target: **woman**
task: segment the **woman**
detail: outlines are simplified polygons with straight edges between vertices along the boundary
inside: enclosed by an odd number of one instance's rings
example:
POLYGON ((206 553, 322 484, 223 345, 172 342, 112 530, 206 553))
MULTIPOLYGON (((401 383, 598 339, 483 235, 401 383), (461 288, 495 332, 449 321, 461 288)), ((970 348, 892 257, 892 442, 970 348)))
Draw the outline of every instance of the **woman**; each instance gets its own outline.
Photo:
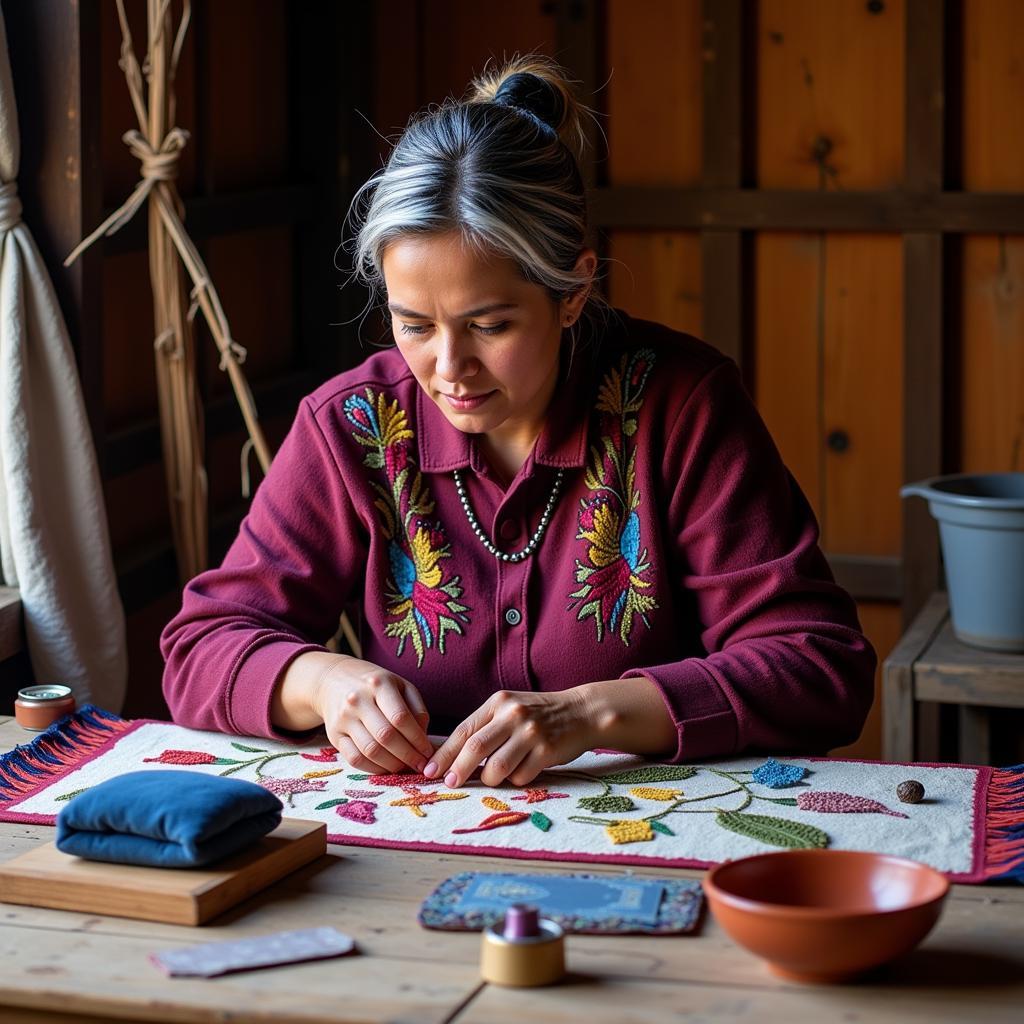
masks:
POLYGON ((586 205, 577 159, 581 112, 556 66, 531 56, 475 81, 469 100, 436 108, 411 122, 384 168, 359 191, 363 217, 354 240, 356 274, 387 298, 395 344, 308 395, 222 566, 201 574, 186 587, 181 611, 164 631, 165 693, 175 720, 199 728, 286 738, 322 726, 349 765, 373 773, 412 769, 459 787, 484 759, 483 784, 527 785, 542 769, 599 746, 675 761, 732 754, 745 749, 820 751, 856 738, 870 704, 875 655, 859 629, 854 604, 834 582, 817 544, 818 524, 744 391, 735 364, 696 339, 597 305, 595 252, 585 247, 586 205), (363 600, 365 661, 325 651, 343 604, 356 594, 363 600), (427 726, 450 737, 435 751, 427 726))

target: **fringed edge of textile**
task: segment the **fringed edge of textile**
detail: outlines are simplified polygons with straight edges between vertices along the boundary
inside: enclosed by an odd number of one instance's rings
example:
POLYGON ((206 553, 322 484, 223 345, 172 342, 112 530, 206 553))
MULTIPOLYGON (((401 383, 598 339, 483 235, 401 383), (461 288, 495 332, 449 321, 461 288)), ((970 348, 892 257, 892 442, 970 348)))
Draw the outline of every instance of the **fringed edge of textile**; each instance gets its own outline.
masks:
POLYGON ((117 715, 88 704, 65 716, 43 731, 29 743, 0 756, 0 803, 28 795, 43 785, 62 775, 114 736, 125 731, 132 723, 117 715))
POLYGON ((993 771, 987 797, 986 859, 985 872, 989 880, 998 879, 1002 880, 1011 879, 1024 883, 1024 763, 1014 766, 993 771))

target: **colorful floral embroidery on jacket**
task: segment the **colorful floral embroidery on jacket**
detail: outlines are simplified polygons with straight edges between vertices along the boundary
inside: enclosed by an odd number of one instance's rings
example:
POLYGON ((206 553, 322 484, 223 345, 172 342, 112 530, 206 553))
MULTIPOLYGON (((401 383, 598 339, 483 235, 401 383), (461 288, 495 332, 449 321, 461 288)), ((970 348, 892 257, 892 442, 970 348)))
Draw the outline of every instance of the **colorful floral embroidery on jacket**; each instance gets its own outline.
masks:
POLYGON ((413 432, 408 426, 408 417, 395 400, 389 402, 384 394, 367 387, 363 395, 353 394, 344 401, 344 413, 354 427, 353 438, 367 450, 363 465, 383 472, 388 485, 370 480, 377 497, 375 503, 387 542, 391 572, 387 581, 385 634, 398 640, 399 658, 410 641, 417 655, 417 666, 422 665, 426 649, 435 648, 444 655, 446 633, 462 634, 469 607, 459 602, 463 592, 460 576, 447 575, 440 562, 452 555, 440 520, 430 518, 436 506, 412 456, 413 432))
POLYGON ((654 361, 654 353, 647 349, 623 356, 619 367, 610 369, 599 390, 596 408, 600 414, 598 443, 592 445, 584 482, 592 494, 581 501, 577 539, 587 541, 586 559, 576 561, 576 581, 580 587, 570 594, 570 610, 580 604, 577 619, 594 618, 599 643, 607 632, 616 631, 624 644, 628 646, 637 616, 650 628, 647 613, 657 608, 655 598, 643 592, 651 589, 653 573, 646 548, 641 547, 639 508, 642 499, 636 487, 636 446, 629 440, 637 431, 637 416, 643 403, 643 390, 654 361))

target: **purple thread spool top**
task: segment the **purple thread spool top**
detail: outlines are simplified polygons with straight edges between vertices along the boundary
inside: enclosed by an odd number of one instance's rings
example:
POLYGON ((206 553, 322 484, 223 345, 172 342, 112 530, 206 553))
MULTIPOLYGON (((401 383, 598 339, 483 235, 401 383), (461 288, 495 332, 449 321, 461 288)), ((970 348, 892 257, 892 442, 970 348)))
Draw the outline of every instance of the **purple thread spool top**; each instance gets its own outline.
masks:
POLYGON ((503 937, 511 941, 537 937, 540 933, 537 907, 522 904, 513 904, 507 910, 504 922, 503 937))

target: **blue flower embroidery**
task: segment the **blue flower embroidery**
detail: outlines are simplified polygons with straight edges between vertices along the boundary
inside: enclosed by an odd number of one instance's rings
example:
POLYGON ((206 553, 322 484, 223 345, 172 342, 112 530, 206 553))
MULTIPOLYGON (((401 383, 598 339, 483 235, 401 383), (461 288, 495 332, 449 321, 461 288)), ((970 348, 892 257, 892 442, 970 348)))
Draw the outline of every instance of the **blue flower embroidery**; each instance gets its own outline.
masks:
POLYGON ((792 764, 783 764, 774 759, 770 758, 755 770, 752 774, 755 781, 769 788, 775 789, 788 787, 802 780, 806 774, 806 768, 792 764))

